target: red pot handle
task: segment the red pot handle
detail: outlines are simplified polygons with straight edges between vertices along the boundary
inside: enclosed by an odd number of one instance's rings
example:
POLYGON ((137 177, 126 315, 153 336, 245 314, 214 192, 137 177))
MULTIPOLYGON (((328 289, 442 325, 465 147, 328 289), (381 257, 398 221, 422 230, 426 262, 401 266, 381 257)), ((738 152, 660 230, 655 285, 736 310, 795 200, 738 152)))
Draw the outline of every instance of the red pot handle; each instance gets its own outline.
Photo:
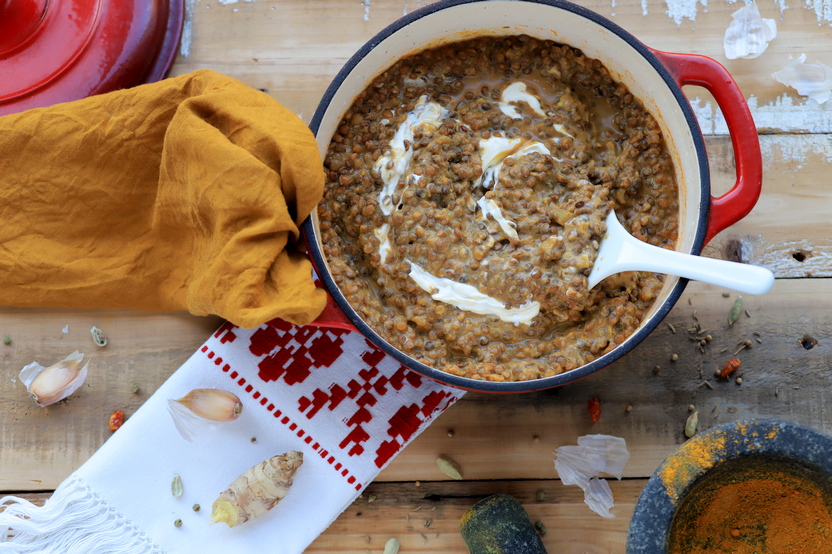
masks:
POLYGON ((716 234, 745 217, 751 210, 760 196, 762 184, 762 159, 756 126, 747 103, 738 86, 725 67, 714 59, 699 55, 666 52, 650 49, 668 70, 679 86, 688 85, 702 86, 713 95, 726 121, 732 141, 735 158, 737 180, 733 187, 722 196, 710 198, 710 212, 705 242, 709 242, 716 234))
POLYGON ((306 325, 317 327, 340 329, 350 331, 357 331, 356 327, 349 319, 344 312, 338 305, 329 291, 327 291, 327 302, 325 307, 321 314, 313 321, 306 325))
MULTIPOLYGON (((320 315, 313 321, 307 324, 314 327, 340 329, 350 331, 356 331, 357 329, 346 314, 337 303, 332 295, 321 282, 320 278, 316 277, 315 282, 318 287, 325 290, 327 297, 326 305, 320 315)), ((308 243, 309 238, 305 232, 301 237, 301 250, 306 253, 314 269, 316 276, 322 275, 321 269, 316 262, 315 256, 312 255, 308 243)), ((309 224, 308 220, 305 225, 309 224)))

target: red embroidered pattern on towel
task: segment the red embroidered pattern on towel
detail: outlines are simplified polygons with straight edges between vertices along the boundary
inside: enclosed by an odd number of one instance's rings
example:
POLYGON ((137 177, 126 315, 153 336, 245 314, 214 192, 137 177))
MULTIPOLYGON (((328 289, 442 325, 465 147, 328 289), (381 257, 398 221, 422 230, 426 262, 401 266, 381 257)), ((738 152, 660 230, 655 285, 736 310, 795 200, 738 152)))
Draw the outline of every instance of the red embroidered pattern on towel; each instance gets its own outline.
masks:
POLYGON ((274 416, 289 431, 295 433, 351 485, 360 490, 425 426, 459 398, 463 392, 438 385, 411 371, 373 345, 358 333, 343 330, 296 326, 276 320, 251 332, 225 323, 200 351, 248 395, 274 416), (248 344, 243 347, 237 340, 247 340, 248 344))

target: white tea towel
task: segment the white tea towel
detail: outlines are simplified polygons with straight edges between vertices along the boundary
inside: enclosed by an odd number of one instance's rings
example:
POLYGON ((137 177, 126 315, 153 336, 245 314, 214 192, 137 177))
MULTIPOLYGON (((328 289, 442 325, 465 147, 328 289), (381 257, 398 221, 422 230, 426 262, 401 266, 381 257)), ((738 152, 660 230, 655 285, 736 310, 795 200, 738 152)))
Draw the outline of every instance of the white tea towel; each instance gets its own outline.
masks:
POLYGON ((357 332, 293 325, 277 320, 252 331, 225 324, 80 468, 70 476, 41 508, 13 496, 0 500, 6 507, 0 515, 0 551, 66 554, 117 553, 220 554, 301 553, 355 499, 363 488, 430 422, 465 393, 425 379, 383 353, 357 332), (303 462, 286 497, 267 514, 230 529, 225 523, 210 524, 211 506, 216 497, 244 471, 269 457, 293 450, 303 452, 303 462), (234 392, 245 406, 238 420, 205 429, 188 442, 177 431, 167 408, 167 400, 180 398, 195 388, 217 388, 234 392), (179 475, 185 492, 175 498, 170 488, 175 475, 179 475))

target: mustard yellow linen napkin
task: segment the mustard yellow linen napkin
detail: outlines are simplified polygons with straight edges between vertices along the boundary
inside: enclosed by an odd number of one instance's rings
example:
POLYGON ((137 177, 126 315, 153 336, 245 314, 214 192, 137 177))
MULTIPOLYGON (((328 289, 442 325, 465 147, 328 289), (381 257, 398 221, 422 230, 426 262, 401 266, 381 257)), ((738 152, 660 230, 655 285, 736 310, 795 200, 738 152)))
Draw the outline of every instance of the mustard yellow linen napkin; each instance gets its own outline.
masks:
POLYGON ((276 317, 302 326, 314 319, 325 306, 325 293, 313 285, 310 262, 299 248, 300 225, 321 199, 324 175, 313 133, 299 118, 268 95, 215 72, 206 70, 56 106, 0 117, 0 305, 30 307, 113 308, 166 311, 186 309, 197 315, 216 314, 243 328, 253 328, 276 317))

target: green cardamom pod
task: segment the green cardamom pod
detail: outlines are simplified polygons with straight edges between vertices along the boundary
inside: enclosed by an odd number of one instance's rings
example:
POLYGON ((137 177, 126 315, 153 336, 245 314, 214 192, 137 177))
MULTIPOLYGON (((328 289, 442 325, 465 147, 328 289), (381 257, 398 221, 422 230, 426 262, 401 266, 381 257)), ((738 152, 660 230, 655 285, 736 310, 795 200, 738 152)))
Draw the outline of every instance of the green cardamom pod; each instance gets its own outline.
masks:
POLYGON ((737 297, 729 313, 728 318, 728 325, 730 326, 734 324, 739 318, 742 312, 743 300, 742 296, 737 296, 737 297))
POLYGON ((171 491, 173 496, 177 498, 182 496, 184 490, 181 478, 178 474, 175 474, 171 486, 171 491))
POLYGON ((698 411, 695 411, 688 417, 686 422, 685 429, 685 433, 686 437, 691 438, 696 433, 698 425, 699 418, 698 411))
POLYGON ((395 538, 390 538, 386 543, 382 554, 398 554, 400 547, 400 542, 395 538))
POLYGON ((443 473, 449 477, 456 480, 462 480, 462 475, 461 470, 457 463, 445 456, 441 456, 436 459, 436 464, 443 473))

